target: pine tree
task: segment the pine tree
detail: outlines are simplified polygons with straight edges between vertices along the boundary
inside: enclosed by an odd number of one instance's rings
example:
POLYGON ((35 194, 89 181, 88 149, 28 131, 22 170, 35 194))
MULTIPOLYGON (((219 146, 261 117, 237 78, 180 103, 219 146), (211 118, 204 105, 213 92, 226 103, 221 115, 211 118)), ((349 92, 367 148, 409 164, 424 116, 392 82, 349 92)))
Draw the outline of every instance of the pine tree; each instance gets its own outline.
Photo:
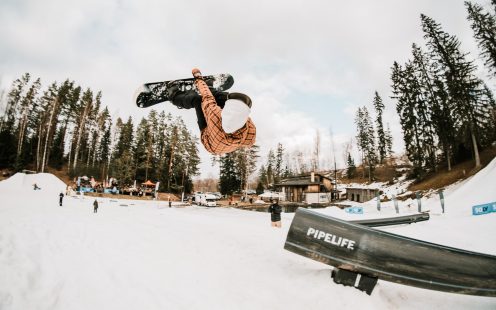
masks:
POLYGON ((7 98, 5 110, 5 114, 0 123, 0 165, 3 168, 14 166, 16 155, 16 142, 14 126, 17 120, 16 108, 20 101, 23 93, 25 92, 25 88, 29 81, 30 76, 27 72, 24 76, 14 81, 8 94, 7 93, 7 98))
POLYGON ((83 94, 76 108, 76 125, 75 134, 73 137, 73 147, 74 149, 72 165, 72 170, 77 174, 76 170, 78 163, 82 158, 80 151, 82 149, 82 145, 85 141, 84 137, 86 136, 87 132, 88 121, 91 116, 91 112, 93 109, 94 101, 93 96, 93 92, 88 88, 83 94))
POLYGON ((376 113, 376 117, 377 139, 378 145, 379 163, 382 164, 387 155, 387 146, 386 135, 384 129, 382 118, 383 112, 385 107, 382 101, 382 99, 376 90, 374 98, 373 103, 376 113))
MULTIPOLYGON (((75 110, 76 104, 79 100, 81 89, 79 86, 75 87, 75 83, 73 81, 66 80, 60 85, 52 110, 56 116, 51 120, 55 123, 51 127, 54 131, 54 135, 53 142, 47 141, 46 142, 45 146, 48 146, 47 151, 43 153, 45 158, 43 162, 59 169, 64 165, 65 142, 68 133, 70 124, 75 117, 75 110)), ((71 159, 71 153, 67 158, 71 159)), ((70 167, 70 161, 68 166, 70 167)))
POLYGON ((348 153, 347 162, 347 178, 350 179, 354 178, 356 175, 356 167, 353 158, 352 158, 350 153, 348 153))
POLYGON ((240 175, 236 172, 236 164, 235 155, 232 151, 232 153, 228 153, 220 156, 220 166, 219 187, 221 194, 226 195, 231 195, 235 192, 239 192, 241 188, 241 179, 240 175))
POLYGON ((237 173, 240 177, 241 182, 240 185, 242 189, 247 190, 249 177, 255 171, 256 167, 256 163, 259 156, 258 153, 259 148, 256 144, 249 148, 240 148, 233 152, 235 158, 236 164, 235 166, 237 173))
POLYGON ((273 186, 274 182, 274 177, 275 171, 274 173, 276 162, 276 161, 274 153, 272 149, 270 149, 268 155, 266 167, 267 167, 266 170, 267 179, 265 183, 267 187, 267 188, 271 188, 273 186))
POLYGON ((425 160, 423 155, 422 132, 422 127, 415 111, 419 101, 419 95, 420 91, 417 86, 413 66, 408 62, 404 69, 396 62, 394 62, 392 70, 393 94, 392 98, 397 100, 396 108, 400 118, 400 122, 403 130, 403 137, 405 144, 406 153, 413 166, 413 176, 421 179, 425 173, 425 160))
POLYGON ((432 59, 440 65, 440 71, 443 76, 450 102, 452 103, 452 112, 457 123, 455 125, 459 130, 458 136, 460 141, 472 149, 475 161, 475 165, 478 169, 481 165, 479 153, 478 141, 481 137, 482 133, 490 127, 490 117, 487 113, 491 108, 488 98, 488 95, 481 80, 475 76, 476 68, 473 62, 466 60, 467 54, 460 52, 460 43, 455 36, 451 36, 443 31, 440 26, 432 19, 422 14, 422 26, 432 59))
POLYGON ((132 117, 129 117, 126 123, 122 122, 121 118, 118 118, 116 122, 116 128, 115 133, 117 138, 111 161, 111 176, 117 178, 121 185, 130 184, 134 181, 135 173, 135 165, 133 153, 134 133, 134 129, 132 117))
POLYGON ((198 174, 197 166, 200 161, 198 154, 197 139, 191 135, 183 121, 179 116, 174 123, 174 127, 177 131, 177 135, 178 139, 175 147, 171 179, 171 189, 175 192, 179 192, 184 188, 186 192, 191 190, 192 186, 191 176, 198 174))
MULTIPOLYGON (((30 160, 30 150, 27 148, 30 141, 29 140, 33 131, 33 123, 36 121, 34 115, 37 115, 37 105, 36 98, 41 85, 40 79, 38 77, 27 90, 24 96, 21 97, 16 110, 16 114, 18 117, 18 121, 15 127, 17 142, 15 169, 19 170, 25 167, 30 160)), ((27 73, 24 77, 26 84, 28 84, 31 76, 27 73)))
POLYGON ((158 117, 157 122, 157 127, 154 129, 156 138, 156 142, 154 146, 154 154, 156 155, 157 167, 156 176, 158 180, 162 180, 162 184, 167 184, 163 182, 167 179, 168 166, 167 168, 168 156, 168 146, 170 139, 170 131, 172 120, 172 116, 169 112, 166 116, 165 112, 161 112, 158 117))
POLYGON ((256 194, 259 195, 263 193, 265 189, 262 182, 260 181, 258 181, 256 189, 256 194))
POLYGON ((105 180, 108 176, 108 168, 110 159, 111 141, 111 133, 112 121, 107 106, 103 111, 100 116, 99 129, 102 134, 101 139, 99 144, 98 155, 98 161, 100 169, 100 179, 105 180))
POLYGON ((268 188, 267 179, 267 171, 264 164, 262 164, 259 171, 259 175, 258 178, 259 182, 263 188, 264 189, 268 188))
POLYGON ((98 153, 98 145, 101 138, 102 132, 99 126, 99 119, 100 113, 102 92, 98 92, 94 99, 93 109, 90 112, 88 119, 88 128, 87 139, 84 150, 86 165, 86 169, 87 173, 93 176, 99 174, 99 168, 95 169, 95 164, 97 159, 98 153))
POLYGON ((148 169, 150 168, 152 154, 150 149, 148 145, 151 140, 151 136, 152 136, 150 127, 146 118, 142 118, 137 128, 136 133, 134 148, 135 175, 135 179, 145 181, 149 179, 148 173, 148 169))
POLYGON ((483 60, 485 65, 492 74, 496 76, 496 16, 488 12, 484 12, 483 8, 478 4, 473 4, 467 1, 465 3, 468 13, 468 19, 471 23, 471 27, 474 32, 474 38, 476 39, 479 49, 481 50, 480 55, 483 60))
POLYGON ((439 103, 432 85, 432 74, 428 67, 429 65, 426 57, 420 48, 414 43, 412 47, 413 60, 408 65, 412 65, 413 75, 409 83, 416 97, 413 97, 414 107, 418 124, 422 129, 421 135, 419 137, 423 152, 422 156, 424 157, 427 170, 436 170, 436 149, 435 132, 431 115, 432 106, 439 103))
POLYGON ((41 99, 41 107, 43 110, 40 116, 40 129, 38 138, 37 162, 37 170, 43 172, 48 161, 49 154, 55 133, 58 119, 58 113, 60 109, 60 101, 57 99, 59 90, 55 82, 50 86, 41 99))
POLYGON ((368 167, 368 173, 369 181, 372 181, 374 168, 376 163, 377 163, 376 148, 373 124, 367 108, 363 107, 358 109, 355 120, 357 127, 357 137, 356 135, 358 149, 359 149, 362 155, 363 174, 365 177, 365 167, 368 167))
MULTIPOLYGON (((74 82, 65 81, 68 82, 67 86, 70 90, 65 94, 61 111, 61 121, 63 129, 62 130, 62 137, 61 141, 65 141, 65 137, 73 135, 69 144, 69 152, 67 156, 67 163, 68 171, 70 175, 74 175, 71 164, 74 151, 74 147, 73 140, 74 142, 75 123, 77 123, 78 114, 79 108, 79 102, 81 98, 82 90, 80 86, 75 87, 74 82)), ((59 148, 59 153, 64 154, 64 148, 60 145, 54 145, 54 148, 59 148)))
POLYGON ((385 140, 386 146, 387 156, 391 157, 393 154, 393 139, 389 124, 390 123, 387 123, 387 127, 385 133, 385 140))
POLYGON ((276 151, 275 160, 274 179, 274 183, 279 183, 283 174, 283 163, 284 149, 282 144, 278 143, 276 151))

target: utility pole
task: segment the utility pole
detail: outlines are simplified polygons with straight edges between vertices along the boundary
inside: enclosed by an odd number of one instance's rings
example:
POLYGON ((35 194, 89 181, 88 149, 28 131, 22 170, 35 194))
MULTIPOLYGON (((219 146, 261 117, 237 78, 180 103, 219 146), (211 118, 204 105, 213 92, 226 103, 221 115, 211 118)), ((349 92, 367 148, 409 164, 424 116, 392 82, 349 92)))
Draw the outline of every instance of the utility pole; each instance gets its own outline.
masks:
MULTIPOLYGON (((334 164, 334 185, 332 191, 331 198, 335 198, 333 194, 337 193, 337 168, 335 152, 333 134, 332 127, 330 127, 331 144, 333 156, 334 164)), ((331 200, 332 202, 332 199, 331 200)))

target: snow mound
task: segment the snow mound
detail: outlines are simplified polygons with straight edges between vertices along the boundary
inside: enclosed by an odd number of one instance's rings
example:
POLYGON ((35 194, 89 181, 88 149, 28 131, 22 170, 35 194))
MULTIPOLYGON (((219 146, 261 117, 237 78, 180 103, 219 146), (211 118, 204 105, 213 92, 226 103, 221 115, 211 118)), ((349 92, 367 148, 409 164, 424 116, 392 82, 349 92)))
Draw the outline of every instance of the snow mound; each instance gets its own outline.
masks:
POLYGON ((65 183, 54 175, 49 173, 28 174, 22 173, 17 173, 9 178, 5 180, 0 182, 0 193, 5 193, 15 191, 26 191, 28 190, 33 191, 33 186, 35 183, 40 187, 43 192, 51 193, 65 191, 66 187, 65 183))

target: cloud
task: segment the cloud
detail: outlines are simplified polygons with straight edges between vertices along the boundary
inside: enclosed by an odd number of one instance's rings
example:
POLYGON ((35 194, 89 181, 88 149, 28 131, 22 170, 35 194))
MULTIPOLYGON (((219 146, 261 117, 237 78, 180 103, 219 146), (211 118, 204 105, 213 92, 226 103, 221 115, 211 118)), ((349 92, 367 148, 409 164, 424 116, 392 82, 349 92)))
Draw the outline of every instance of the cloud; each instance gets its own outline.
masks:
MULTIPOLYGON (((412 42, 423 43, 420 21, 420 13, 431 16, 448 32, 459 37, 464 51, 472 52, 471 57, 476 58, 477 52, 462 0, 374 1, 283 0, 265 1, 198 1, 133 1, 121 0, 109 1, 91 0, 80 2, 57 0, 1 1, 0 6, 0 43, 0 74, 4 83, 29 72, 42 78, 44 85, 69 78, 86 87, 103 92, 103 104, 126 120, 130 114, 136 121, 150 112, 136 108, 131 100, 136 88, 143 82, 189 77, 191 67, 199 67, 206 73, 230 72, 235 78, 234 91, 247 92, 254 100, 252 115, 258 129, 257 140, 263 156, 280 142, 289 148, 311 150, 316 130, 322 134, 322 142, 328 144, 331 126, 337 148, 355 135, 354 114, 358 105, 371 107, 374 92, 378 91, 386 105, 385 118, 390 122, 396 148, 402 145, 401 130, 395 114, 394 102, 390 99, 390 68, 395 60, 401 63, 410 58, 412 42)), ((199 135, 193 111, 179 111, 168 104, 155 107, 184 117, 192 132, 199 135)), ((216 168, 210 167, 210 156, 202 150, 203 175, 214 172, 216 168)))

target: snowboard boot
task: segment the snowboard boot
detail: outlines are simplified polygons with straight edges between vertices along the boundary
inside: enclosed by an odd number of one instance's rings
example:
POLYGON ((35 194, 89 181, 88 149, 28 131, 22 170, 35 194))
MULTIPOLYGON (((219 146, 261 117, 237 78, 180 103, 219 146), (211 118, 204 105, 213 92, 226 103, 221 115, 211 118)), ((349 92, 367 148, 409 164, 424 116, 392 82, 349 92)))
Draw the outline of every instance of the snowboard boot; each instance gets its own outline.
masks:
POLYGON ((171 82, 167 85, 166 96, 172 101, 177 93, 181 91, 181 87, 178 82, 174 81, 172 82, 171 82))
POLYGON ((250 97, 242 93, 233 92, 228 94, 228 98, 226 99, 235 99, 239 100, 243 102, 251 109, 252 105, 252 102, 250 97))
POLYGON ((211 89, 211 91, 213 95, 215 98, 217 105, 222 109, 224 108, 226 100, 228 99, 229 93, 227 92, 222 92, 211 89))

